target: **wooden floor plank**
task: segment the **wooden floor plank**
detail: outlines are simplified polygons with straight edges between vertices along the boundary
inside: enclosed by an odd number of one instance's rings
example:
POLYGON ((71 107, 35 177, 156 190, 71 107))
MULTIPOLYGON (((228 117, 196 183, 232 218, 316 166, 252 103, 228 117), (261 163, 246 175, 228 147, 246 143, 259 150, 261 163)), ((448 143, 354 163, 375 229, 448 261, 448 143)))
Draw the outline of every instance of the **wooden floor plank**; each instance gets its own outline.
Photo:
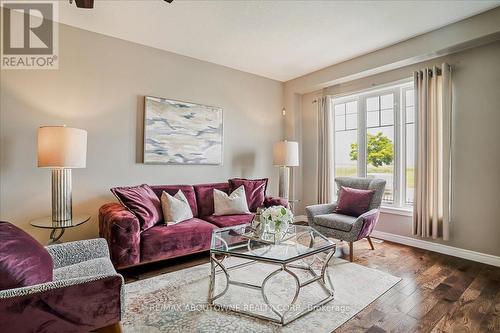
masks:
POLYGON ((479 274, 462 294, 458 300, 458 305, 454 309, 450 309, 447 313, 434 328, 432 332, 451 332, 456 322, 462 322, 459 318, 462 312, 466 311, 466 308, 474 305, 475 300, 480 296, 481 292, 485 285, 486 280, 485 276, 479 274))
POLYGON ((462 330, 464 329, 469 332, 479 332, 482 321, 489 314, 494 313, 495 299, 498 292, 498 286, 496 282, 488 278, 480 292, 479 296, 473 301, 463 305, 455 311, 453 318, 453 322, 450 326, 450 331, 462 330))

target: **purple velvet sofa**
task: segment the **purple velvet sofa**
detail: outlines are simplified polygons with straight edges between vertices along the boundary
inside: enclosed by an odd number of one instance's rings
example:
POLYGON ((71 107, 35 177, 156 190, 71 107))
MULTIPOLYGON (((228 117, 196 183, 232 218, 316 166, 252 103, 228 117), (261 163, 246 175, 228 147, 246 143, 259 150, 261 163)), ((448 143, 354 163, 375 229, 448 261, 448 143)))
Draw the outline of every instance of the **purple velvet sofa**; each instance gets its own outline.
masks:
POLYGON ((119 269, 205 251, 209 250, 212 231, 217 228, 250 223, 257 208, 255 202, 256 196, 260 195, 265 207, 280 205, 288 206, 287 199, 265 196, 265 187, 263 194, 247 182, 244 186, 251 214, 219 216, 214 215, 213 189, 217 189, 229 193, 232 186, 238 186, 246 181, 242 179, 232 179, 227 182, 219 183, 192 185, 150 185, 159 199, 163 191, 173 195, 180 189, 188 199, 193 215, 192 219, 168 226, 159 220, 153 227, 142 230, 138 217, 120 203, 109 203, 102 206, 99 211, 99 235, 108 241, 112 261, 115 267, 119 269))

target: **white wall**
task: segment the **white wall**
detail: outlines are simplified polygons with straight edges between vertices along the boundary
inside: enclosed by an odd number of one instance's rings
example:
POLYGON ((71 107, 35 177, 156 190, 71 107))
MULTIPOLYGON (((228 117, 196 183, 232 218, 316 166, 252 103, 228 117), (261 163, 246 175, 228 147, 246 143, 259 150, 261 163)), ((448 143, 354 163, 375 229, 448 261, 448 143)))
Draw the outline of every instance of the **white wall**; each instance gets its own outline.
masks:
POLYGON ((283 85, 279 82, 186 57, 67 26, 60 24, 60 70, 5 70, 1 71, 0 108, 0 218, 14 223, 27 230, 42 242, 48 240, 48 231, 33 228, 28 224, 31 219, 50 215, 50 170, 36 168, 36 131, 39 126, 64 124, 85 129, 88 133, 87 168, 73 170, 73 187, 74 211, 92 213, 93 221, 69 231, 64 240, 90 238, 98 235, 97 211, 102 204, 114 200, 108 188, 115 186, 146 183, 155 184, 187 184, 224 181, 231 177, 271 177, 269 192, 275 195, 277 191, 277 171, 272 165, 272 144, 282 138, 283 85), (224 107, 224 161, 222 166, 180 166, 144 165, 140 163, 142 153, 143 99, 146 94, 224 107))

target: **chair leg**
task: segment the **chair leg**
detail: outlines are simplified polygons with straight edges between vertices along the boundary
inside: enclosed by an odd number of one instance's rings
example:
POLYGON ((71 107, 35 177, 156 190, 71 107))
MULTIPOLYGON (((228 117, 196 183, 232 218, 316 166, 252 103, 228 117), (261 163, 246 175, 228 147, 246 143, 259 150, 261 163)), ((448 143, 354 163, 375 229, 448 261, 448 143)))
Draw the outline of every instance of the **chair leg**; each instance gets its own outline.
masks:
POLYGON ((368 236, 366 237, 372 250, 374 250, 374 246, 370 237, 371 236, 368 236))
POLYGON ((353 242, 349 242, 349 258, 350 262, 353 262, 353 242))
POLYGON ((105 327, 99 329, 94 332, 101 333, 122 333, 122 327, 120 322, 117 322, 117 323, 109 325, 105 327))

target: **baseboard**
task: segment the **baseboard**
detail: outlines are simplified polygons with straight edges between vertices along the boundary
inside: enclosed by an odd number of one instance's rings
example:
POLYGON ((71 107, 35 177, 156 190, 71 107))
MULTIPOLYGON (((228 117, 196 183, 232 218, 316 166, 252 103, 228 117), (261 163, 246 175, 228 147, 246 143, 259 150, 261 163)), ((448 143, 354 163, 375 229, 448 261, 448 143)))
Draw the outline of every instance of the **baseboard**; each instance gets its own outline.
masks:
POLYGON ((440 253, 465 259, 482 263, 500 267, 500 257, 464 249, 458 248, 436 243, 414 238, 378 231, 374 230, 371 235, 372 237, 410 246, 427 250, 440 253))

